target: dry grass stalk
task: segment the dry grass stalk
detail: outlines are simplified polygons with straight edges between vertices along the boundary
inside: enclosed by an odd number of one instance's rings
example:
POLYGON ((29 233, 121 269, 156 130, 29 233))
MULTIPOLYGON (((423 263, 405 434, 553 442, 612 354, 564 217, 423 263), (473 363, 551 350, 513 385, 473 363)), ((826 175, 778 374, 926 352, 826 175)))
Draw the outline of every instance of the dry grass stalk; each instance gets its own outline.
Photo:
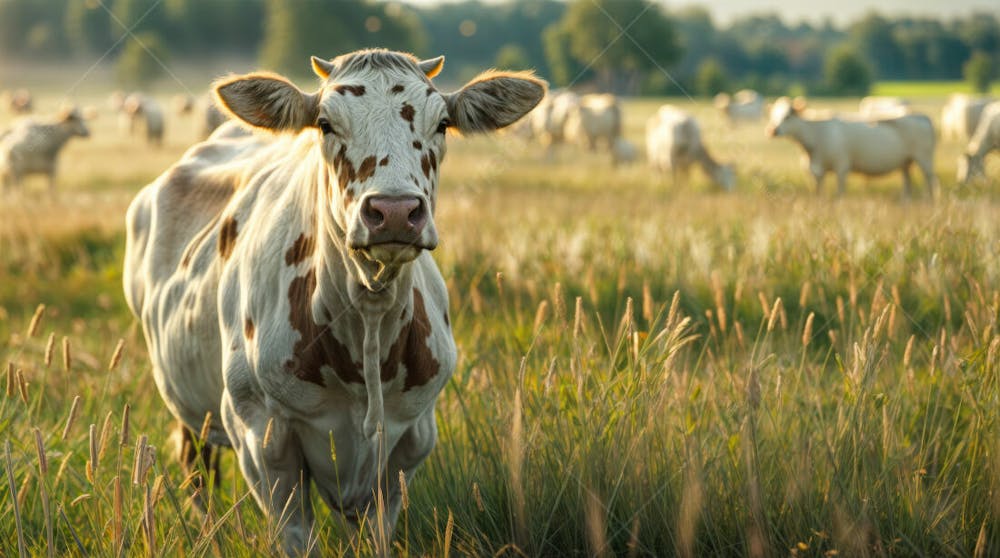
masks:
MULTIPOLYGON (((274 417, 270 417, 266 425, 265 431, 262 442, 262 448, 267 448, 270 444, 272 438, 273 432, 274 417)), ((334 457, 335 462, 335 452, 331 451, 331 453, 334 457)), ((332 434, 331 437, 332 440, 332 434)))
POLYGON ((123 410, 120 435, 120 446, 126 446, 129 444, 130 434, 130 405, 126 403, 123 410))
POLYGON ((111 358, 109 363, 108 370, 113 372, 117 367, 122 360, 125 344, 125 339, 119 339, 111 358))
POLYGON ((38 457, 39 469, 41 475, 47 474, 48 466, 44 444, 41 432, 37 427, 33 427, 32 429, 38 457))
POLYGON ((773 330, 778 318, 782 311, 782 301, 780 297, 776 298, 773 306, 770 311, 767 326, 767 332, 771 332, 773 330))
POLYGON ((143 515, 143 525, 146 538, 148 556, 156 556, 155 518, 154 511, 154 504, 150 487, 147 486, 145 492, 143 515))
POLYGON ((28 385, 21 370, 16 371, 16 380, 20 396, 24 404, 28 405, 28 385))
POLYGON ((408 510, 409 504, 409 499, 408 490, 405 473, 401 468, 398 473, 398 480, 400 489, 401 499, 401 506, 403 511, 408 510))
POLYGON ((452 511, 449 509, 445 532, 443 546, 444 544, 444 558, 449 558, 454 531, 455 524, 452 511))
POLYGON ((585 510, 585 521, 588 541, 590 549, 589 555, 593 557, 600 557, 609 556, 609 548, 607 538, 607 531, 606 518, 604 510, 604 506, 599 497, 592 490, 588 490, 586 495, 585 510))
POLYGON ((561 283, 557 282, 554 287, 553 295, 552 296, 554 313, 561 326, 565 326, 566 318, 566 308, 563 289, 561 283))
POLYGON ((207 441, 208 438, 211 431, 211 427, 213 416, 211 411, 207 411, 205 415, 199 434, 199 440, 203 442, 207 441))
POLYGON ((50 333, 46 345, 44 359, 44 364, 46 368, 50 367, 51 365, 54 349, 55 337, 55 333, 50 333))
POLYGON ((37 333, 40 327, 42 317, 43 317, 46 306, 43 304, 39 304, 36 308, 35 312, 29 324, 27 332, 27 337, 34 337, 37 333))
POLYGON ((132 473, 132 483, 135 485, 141 485, 144 477, 143 465, 145 458, 147 440, 147 436, 143 434, 139 436, 136 443, 132 473))
POLYGON ((64 336, 62 341, 63 359, 63 367, 65 372, 69 373, 71 369, 72 363, 72 357, 69 338, 64 336))
POLYGON ((114 479, 113 504, 113 519, 112 523, 113 531, 113 539, 115 554, 118 555, 123 547, 123 491, 120 476, 116 475, 114 479))
POLYGON ((61 436, 61 440, 66 440, 72 427, 74 424, 79 414, 80 406, 82 400, 80 395, 74 396, 64 429, 61 436))
POLYGON ((643 292, 642 315, 648 326, 654 320, 655 302, 653 298, 648 280, 643 282, 642 294, 643 292))
POLYGON ((91 483, 95 482, 98 460, 99 460, 98 449, 98 442, 96 424, 89 424, 89 458, 86 467, 86 474, 88 479, 91 483))
POLYGON ((533 336, 537 336, 539 333, 546 320, 548 312, 549 304, 547 300, 542 300, 536 311, 533 328, 533 336))
POLYGON ((13 397, 15 393, 16 380, 15 378, 16 374, 16 370, 15 366, 13 362, 8 362, 7 368, 7 372, 6 395, 9 398, 13 397))
POLYGON ((99 445, 98 458, 103 459, 110 442, 112 430, 112 424, 113 412, 109 411, 106 415, 101 431, 99 445))
POLYGON ((58 487, 60 483, 68 464, 70 463, 70 460, 74 453, 73 451, 68 451, 63 457, 57 472, 53 485, 54 486, 58 487))
POLYGON ((19 556, 25 557, 29 555, 26 547, 20 510, 20 501, 15 482, 13 470, 13 463, 11 455, 11 443, 9 439, 5 442, 4 450, 5 456, 5 467, 7 476, 9 492, 14 496, 11 500, 13 504, 13 511, 18 544, 19 556))
POLYGON ((481 492, 478 483, 474 482, 472 486, 472 493, 473 499, 479 512, 485 512, 485 507, 482 498, 481 492))
POLYGON ((810 312, 808 316, 804 327, 801 341, 804 348, 809 346, 812 338, 813 326, 815 315, 813 312, 810 312))
POLYGON ((582 297, 576 297, 575 302, 574 320, 573 337, 575 341, 582 331, 583 323, 583 312, 582 297))

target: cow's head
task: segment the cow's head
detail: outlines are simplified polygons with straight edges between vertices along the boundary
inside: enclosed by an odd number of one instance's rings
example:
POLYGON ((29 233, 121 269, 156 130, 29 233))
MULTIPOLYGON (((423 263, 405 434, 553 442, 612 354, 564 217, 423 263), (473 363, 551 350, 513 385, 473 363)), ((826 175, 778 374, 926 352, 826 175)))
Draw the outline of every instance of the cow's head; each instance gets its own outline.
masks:
POLYGON ((545 95, 545 84, 529 73, 485 72, 454 93, 441 94, 430 81, 442 68, 443 57, 421 61, 408 54, 370 49, 328 60, 312 57, 313 71, 323 80, 319 91, 306 93, 279 75, 260 73, 224 78, 213 87, 219 105, 246 124, 269 131, 298 133, 307 130, 316 134, 329 178, 320 197, 333 217, 367 288, 379 284, 384 270, 415 259, 422 250, 436 248, 438 238, 433 219, 439 166, 445 154, 445 135, 449 128, 464 133, 489 132, 513 123, 532 110, 545 95))
POLYGON ((775 101, 770 110, 769 122, 766 128, 766 134, 771 137, 775 137, 784 135, 788 133, 789 123, 801 118, 801 116, 806 107, 806 100, 800 96, 791 101, 788 97, 781 97, 775 101))
POLYGON ((90 132, 85 122, 85 118, 76 107, 69 106, 62 108, 57 118, 59 124, 69 132, 70 136, 89 137, 90 132))
POLYGON ((967 153, 959 156, 957 163, 957 179, 960 185, 965 185, 974 180, 985 178, 984 158, 972 153, 967 153))

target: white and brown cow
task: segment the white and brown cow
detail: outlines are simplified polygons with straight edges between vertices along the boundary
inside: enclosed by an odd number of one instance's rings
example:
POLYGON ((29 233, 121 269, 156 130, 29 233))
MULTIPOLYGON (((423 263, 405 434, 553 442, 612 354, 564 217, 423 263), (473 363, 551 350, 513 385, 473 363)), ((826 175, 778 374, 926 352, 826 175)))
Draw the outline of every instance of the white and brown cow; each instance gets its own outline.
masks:
POLYGON ((279 75, 260 73, 225 78, 215 85, 216 100, 238 121, 272 134, 241 135, 220 128, 209 140, 191 148, 178 163, 140 192, 128 211, 124 286, 128 304, 143 323, 157 386, 169 409, 189 429, 198 430, 208 412, 223 420, 212 422, 207 442, 232 446, 258 503, 272 519, 284 522, 284 550, 288 553, 314 552, 309 482, 348 525, 356 528, 360 521, 391 534, 400 506, 399 470, 409 478, 437 443, 434 402, 455 368, 456 350, 449 323, 446 286, 429 252, 439 242, 434 220, 439 166, 445 154, 445 131, 488 132, 514 123, 544 97, 545 84, 528 73, 488 72, 453 93, 441 94, 430 81, 443 65, 443 56, 422 62, 407 54, 371 49, 311 63, 323 82, 318 91, 304 92, 279 75), (385 513, 376 514, 376 493, 386 496, 385 513))

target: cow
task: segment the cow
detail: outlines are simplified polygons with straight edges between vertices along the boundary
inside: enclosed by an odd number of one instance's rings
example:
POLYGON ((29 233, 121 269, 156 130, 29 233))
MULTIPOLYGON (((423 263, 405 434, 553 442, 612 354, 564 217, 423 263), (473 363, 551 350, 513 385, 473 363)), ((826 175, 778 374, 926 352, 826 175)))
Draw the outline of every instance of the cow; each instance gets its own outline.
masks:
MULTIPOLYGON (((323 82, 316 92, 304 92, 280 75, 261 72, 222 78, 213 85, 217 103, 231 118, 259 131, 254 134, 236 133, 226 124, 208 141, 194 145, 175 165, 138 193, 127 213, 127 241, 123 280, 127 303, 143 325, 158 390, 188 439, 206 422, 208 445, 231 446, 255 499, 268 517, 283 524, 283 550, 290 555, 312 551, 310 484, 350 529, 365 525, 391 534, 402 503, 397 474, 409 479, 437 442, 434 402, 455 369, 456 348, 450 327, 446 286, 429 252, 439 243, 434 221, 439 170, 449 129, 465 134, 493 131, 516 122, 544 97, 546 84, 528 72, 484 72, 456 92, 444 94, 430 81, 442 68, 444 57, 421 61, 408 54, 379 49, 354 52, 329 60, 312 57, 312 68, 323 82), (383 509, 375 494, 385 495, 383 509)), ((196 458, 189 450, 180 457, 189 467, 196 458)))
POLYGON ((23 177, 33 174, 45 174, 48 178, 50 192, 55 192, 58 156, 65 144, 73 137, 89 137, 89 131, 80 112, 74 108, 69 107, 64 109, 52 120, 38 120, 29 118, 19 121, 10 129, 0 135, 0 188, 5 191, 11 186, 20 187, 23 177))
POLYGON ((208 138, 220 126, 227 121, 227 116, 215 106, 214 100, 209 99, 205 102, 202 117, 202 122, 200 131, 202 138, 208 138))
POLYGON ((626 155, 626 151, 616 147, 622 138, 623 115, 621 106, 616 96, 612 94, 589 94, 581 97, 575 107, 568 113, 565 125, 565 135, 568 140, 584 145, 591 151, 595 151, 599 144, 604 144, 612 156, 613 161, 617 164, 624 161, 619 159, 619 155, 626 155))
POLYGON ((872 119, 876 119, 891 118, 906 115, 910 110, 910 101, 899 97, 881 96, 866 96, 859 101, 859 113, 863 118, 872 119))
POLYGON ((969 140, 974 133, 985 107, 991 103, 993 99, 986 97, 975 98, 965 94, 952 94, 942 109, 940 131, 942 139, 949 140, 969 140))
POLYGON ((648 119, 646 127, 646 138, 647 158, 653 169, 662 172, 671 171, 675 185, 686 181, 691 166, 695 164, 699 165, 712 182, 727 191, 731 191, 735 184, 734 170, 731 165, 718 163, 709 153, 701 141, 701 135, 698 123, 689 113, 670 105, 664 105, 648 119))
POLYGON ((731 125, 735 125, 741 122, 755 122, 761 119, 765 110, 764 98, 756 91, 748 89, 738 90, 732 97, 726 93, 720 93, 714 97, 714 106, 721 111, 731 125))
POLYGON ((16 90, 4 92, 3 96, 9 110, 13 114, 28 114, 32 112, 34 108, 34 100, 32 94, 27 89, 21 88, 16 90))
POLYGON ((532 124, 533 135, 547 149, 547 153, 551 155, 554 146, 564 143, 566 139, 566 125, 570 115, 574 113, 580 102, 580 96, 569 90, 552 91, 529 116, 532 124))
POLYGON ((974 133, 968 144, 965 154, 960 157, 958 167, 958 181, 962 184, 966 184, 973 179, 985 178, 985 157, 992 151, 1000 150, 1000 101, 994 101, 984 108, 974 133))
POLYGON ((823 180, 828 171, 837 175, 838 194, 844 194, 847 173, 854 172, 869 176, 883 175, 898 170, 902 172, 905 196, 911 195, 910 167, 915 162, 923 173, 929 194, 933 197, 936 180, 933 169, 935 141, 933 125, 926 115, 913 113, 898 117, 868 121, 847 120, 837 117, 815 120, 803 118, 804 104, 781 98, 774 105, 766 133, 772 137, 788 137, 800 145, 807 153, 809 169, 815 180, 817 194, 821 193, 823 180))
POLYGON ((130 135, 134 135, 138 130, 141 124, 145 131, 147 143, 152 146, 161 146, 163 142, 164 130, 164 112, 159 102, 150 96, 139 93, 132 93, 124 99, 121 110, 130 135))

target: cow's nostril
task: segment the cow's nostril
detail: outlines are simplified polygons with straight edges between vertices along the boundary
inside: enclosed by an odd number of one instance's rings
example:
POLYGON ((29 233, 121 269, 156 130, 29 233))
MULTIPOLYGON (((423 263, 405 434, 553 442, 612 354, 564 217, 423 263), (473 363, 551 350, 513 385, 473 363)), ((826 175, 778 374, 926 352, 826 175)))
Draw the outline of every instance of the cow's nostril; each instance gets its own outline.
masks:
POLYGON ((408 214, 408 218, 409 224, 414 227, 418 228, 422 226, 426 219, 426 211, 422 202, 408 214))
POLYGON ((362 210, 362 216, 367 226, 372 229, 380 227, 385 222, 385 215, 371 203, 371 199, 367 199, 363 205, 362 210))

